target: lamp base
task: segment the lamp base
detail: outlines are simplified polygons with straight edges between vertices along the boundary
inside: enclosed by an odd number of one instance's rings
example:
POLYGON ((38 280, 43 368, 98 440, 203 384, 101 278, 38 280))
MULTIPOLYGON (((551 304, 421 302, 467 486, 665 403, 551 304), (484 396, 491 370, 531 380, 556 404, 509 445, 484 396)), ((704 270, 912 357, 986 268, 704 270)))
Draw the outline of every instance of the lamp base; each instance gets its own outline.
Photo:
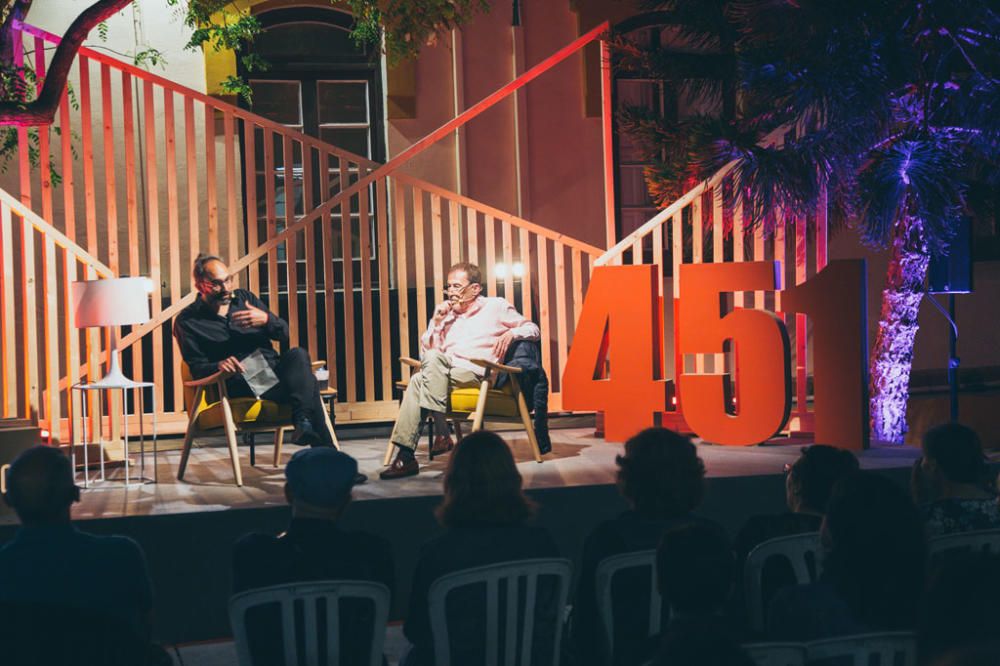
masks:
POLYGON ((120 369, 118 349, 111 349, 111 363, 108 373, 103 377, 95 382, 88 383, 88 387, 94 388, 113 389, 121 389, 134 388, 140 384, 125 376, 120 369))

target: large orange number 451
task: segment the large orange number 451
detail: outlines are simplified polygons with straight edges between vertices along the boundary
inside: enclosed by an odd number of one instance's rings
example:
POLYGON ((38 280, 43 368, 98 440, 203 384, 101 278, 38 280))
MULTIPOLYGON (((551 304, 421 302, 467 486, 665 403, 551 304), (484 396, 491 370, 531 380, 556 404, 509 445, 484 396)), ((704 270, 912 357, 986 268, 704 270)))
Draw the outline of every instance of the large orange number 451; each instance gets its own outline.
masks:
POLYGON ((606 441, 623 441, 653 421, 653 414, 663 411, 666 400, 668 383, 661 379, 662 357, 662 314, 659 310, 655 266, 651 265, 598 267, 593 272, 562 379, 562 404, 565 409, 585 411, 605 411, 604 429, 606 441))

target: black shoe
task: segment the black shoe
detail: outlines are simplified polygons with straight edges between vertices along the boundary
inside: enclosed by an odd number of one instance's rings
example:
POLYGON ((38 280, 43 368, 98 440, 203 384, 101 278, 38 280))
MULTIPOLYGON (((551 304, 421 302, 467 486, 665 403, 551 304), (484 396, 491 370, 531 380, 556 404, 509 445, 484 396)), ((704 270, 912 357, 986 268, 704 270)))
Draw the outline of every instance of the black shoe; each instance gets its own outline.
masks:
POLYGON ((353 485, 360 485, 365 483, 369 479, 365 474, 358 472, 354 478, 353 485))
POLYGON ((313 447, 322 446, 325 444, 320 434, 316 432, 311 423, 308 419, 303 419, 296 423, 292 440, 296 445, 313 447))

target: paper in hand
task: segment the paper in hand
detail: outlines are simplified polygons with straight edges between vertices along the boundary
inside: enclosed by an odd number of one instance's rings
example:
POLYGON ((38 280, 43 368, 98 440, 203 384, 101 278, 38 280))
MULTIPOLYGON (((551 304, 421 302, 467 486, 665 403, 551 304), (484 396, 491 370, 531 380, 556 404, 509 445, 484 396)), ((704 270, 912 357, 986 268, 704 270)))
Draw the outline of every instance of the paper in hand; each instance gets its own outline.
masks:
POLYGON ((278 384, 279 380, 260 351, 258 349, 240 361, 244 369, 242 375, 258 400, 269 390, 278 384))

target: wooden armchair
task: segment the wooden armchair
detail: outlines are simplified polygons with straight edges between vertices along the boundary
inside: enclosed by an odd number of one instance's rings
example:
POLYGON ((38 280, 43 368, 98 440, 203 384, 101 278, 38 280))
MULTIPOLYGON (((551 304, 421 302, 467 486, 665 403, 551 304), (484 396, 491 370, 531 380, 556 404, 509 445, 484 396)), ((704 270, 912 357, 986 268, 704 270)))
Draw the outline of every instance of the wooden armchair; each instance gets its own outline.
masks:
MULTIPOLYGON (((273 466, 278 467, 285 431, 293 428, 291 406, 253 397, 228 398, 226 387, 226 376, 220 371, 201 379, 193 379, 187 364, 181 361, 181 371, 185 389, 185 405, 189 419, 177 476, 178 480, 183 479, 195 437, 210 431, 222 428, 226 435, 236 486, 243 486, 236 436, 239 432, 250 445, 253 454, 253 436, 259 432, 274 432, 273 466)), ((324 409, 325 422, 335 446, 340 448, 328 411, 324 409)), ((312 364, 314 370, 325 365, 321 360, 312 364)), ((251 454, 251 466, 255 462, 251 454)))
MULTIPOLYGON (((475 359, 471 362, 484 368, 485 372, 479 388, 456 388, 451 391, 449 409, 445 417, 453 424, 457 440, 462 440, 461 421, 472 421, 471 431, 475 432, 482 429, 485 421, 523 424, 536 462, 543 462, 529 410, 518 380, 522 369, 481 359, 475 359), (493 375, 500 372, 509 373, 509 381, 500 389, 492 388, 493 375)), ((401 357, 399 362, 419 372, 420 362, 413 358, 401 357)), ((384 465, 391 463, 394 445, 389 442, 384 458, 384 465)), ((405 389, 408 383, 404 380, 396 383, 397 388, 405 389)))

